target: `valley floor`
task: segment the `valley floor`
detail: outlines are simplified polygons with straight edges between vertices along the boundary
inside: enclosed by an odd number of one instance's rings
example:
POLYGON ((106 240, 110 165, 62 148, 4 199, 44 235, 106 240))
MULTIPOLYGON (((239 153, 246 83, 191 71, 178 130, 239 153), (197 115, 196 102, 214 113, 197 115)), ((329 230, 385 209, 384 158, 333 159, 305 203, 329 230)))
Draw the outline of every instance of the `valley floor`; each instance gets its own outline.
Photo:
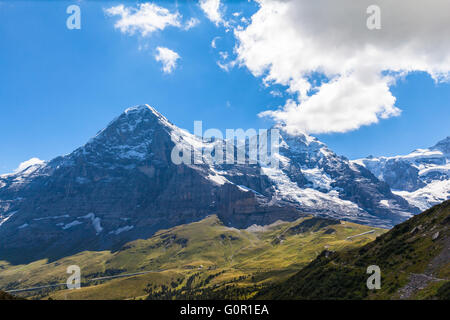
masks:
POLYGON ((251 299, 264 287, 288 279, 320 254, 323 250, 334 251, 360 247, 386 232, 386 230, 352 223, 313 217, 306 217, 290 223, 280 221, 269 226, 253 226, 243 230, 225 227, 216 216, 210 216, 201 221, 161 231, 149 239, 133 241, 125 245, 118 251, 84 252, 52 262, 41 260, 25 265, 12 265, 5 261, 0 261, 0 289, 5 291, 54 284, 66 283, 68 266, 77 265, 81 268, 82 288, 77 290, 63 290, 63 286, 15 294, 19 296, 35 299, 207 299, 251 299), (136 275, 119 277, 131 273, 139 273, 136 275))

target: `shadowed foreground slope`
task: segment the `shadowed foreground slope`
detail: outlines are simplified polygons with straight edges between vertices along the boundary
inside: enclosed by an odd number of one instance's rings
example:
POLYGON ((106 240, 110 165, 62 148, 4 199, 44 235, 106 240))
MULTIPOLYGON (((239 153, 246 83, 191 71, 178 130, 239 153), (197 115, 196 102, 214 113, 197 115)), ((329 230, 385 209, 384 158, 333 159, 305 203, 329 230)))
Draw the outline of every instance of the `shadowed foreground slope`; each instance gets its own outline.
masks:
POLYGON ((2 291, 0 291, 0 300, 14 300, 17 299, 13 296, 9 294, 2 291))
POLYGON ((264 290, 257 298, 282 299, 450 299, 450 241, 449 237, 450 213, 450 201, 445 201, 397 226, 363 247, 337 252, 324 251, 311 263, 292 277, 280 284, 264 290), (371 265, 378 265, 381 270, 381 289, 372 291, 367 289, 366 282, 370 275, 366 274, 366 268, 371 265))

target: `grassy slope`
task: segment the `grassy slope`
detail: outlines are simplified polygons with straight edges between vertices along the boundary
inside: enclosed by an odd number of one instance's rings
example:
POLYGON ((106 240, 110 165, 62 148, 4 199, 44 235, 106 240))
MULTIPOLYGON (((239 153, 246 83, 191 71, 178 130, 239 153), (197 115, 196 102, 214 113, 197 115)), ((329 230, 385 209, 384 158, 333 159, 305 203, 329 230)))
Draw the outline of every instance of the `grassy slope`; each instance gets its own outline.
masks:
POLYGON ((350 241, 346 237, 375 229, 374 228, 346 222, 324 227, 310 218, 303 218, 291 223, 281 223, 266 227, 258 231, 240 230, 223 226, 216 216, 211 216, 201 221, 161 231, 149 239, 133 241, 125 245, 118 252, 84 252, 49 263, 45 260, 36 261, 27 265, 14 266, 0 261, 0 289, 9 289, 29 287, 54 283, 63 283, 67 280, 66 267, 74 264, 81 267, 83 281, 86 285, 80 290, 45 291, 35 298, 49 297, 60 299, 125 299, 146 297, 150 293, 150 298, 192 297, 206 294, 200 290, 219 291, 228 286, 246 289, 240 298, 248 298, 254 295, 261 286, 286 279, 315 258, 325 248, 332 250, 360 247, 386 231, 378 228, 374 233, 355 238, 350 241), (156 272, 143 275, 105 281, 89 282, 85 280, 101 276, 145 271, 152 270, 156 272), (177 293, 168 295, 161 294, 169 289, 177 293))
POLYGON ((450 286, 449 282, 450 274, 450 201, 447 201, 420 214, 397 226, 374 241, 360 248, 346 250, 328 255, 324 253, 295 275, 283 283, 265 290, 258 298, 289 299, 434 299, 450 299, 450 286), (381 290, 369 291, 366 286, 367 275, 366 268, 370 265, 378 265, 381 269, 381 290), (433 241, 433 235, 438 237, 433 241), (425 282, 419 280, 428 279, 425 282))

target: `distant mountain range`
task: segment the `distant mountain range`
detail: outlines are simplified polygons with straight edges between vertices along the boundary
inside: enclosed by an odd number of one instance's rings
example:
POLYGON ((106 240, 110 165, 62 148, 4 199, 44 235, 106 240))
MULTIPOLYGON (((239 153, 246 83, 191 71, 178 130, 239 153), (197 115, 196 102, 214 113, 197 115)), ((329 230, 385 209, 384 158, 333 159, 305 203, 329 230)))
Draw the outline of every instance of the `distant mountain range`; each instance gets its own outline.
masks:
MULTIPOLYGON (((337 155, 315 138, 305 134, 293 136, 280 127, 280 146, 278 154, 279 168, 258 163, 234 164, 211 163, 201 156, 198 164, 174 164, 170 156, 175 146, 195 150, 207 149, 221 140, 205 140, 177 127, 149 105, 141 105, 126 110, 86 144, 67 155, 45 162, 35 160, 24 164, 14 173, 0 176, 0 258, 17 263, 27 262, 42 258, 55 259, 85 250, 117 249, 126 242, 141 238, 146 239, 159 230, 200 220, 214 213, 225 225, 238 228, 246 228, 252 225, 268 225, 278 220, 293 221, 306 214, 351 221, 379 227, 391 227, 419 212, 419 205, 402 193, 415 190, 391 192, 392 181, 374 171, 367 159, 352 161, 337 155)), ((422 179, 416 187, 424 188, 428 180, 422 179)))
POLYGON ((379 179, 384 181, 389 184, 394 193, 406 199, 410 204, 419 208, 425 210, 436 204, 440 203, 450 198, 450 137, 448 137, 429 149, 418 149, 407 155, 390 157, 370 157, 353 161, 355 163, 364 166, 368 169, 379 179))

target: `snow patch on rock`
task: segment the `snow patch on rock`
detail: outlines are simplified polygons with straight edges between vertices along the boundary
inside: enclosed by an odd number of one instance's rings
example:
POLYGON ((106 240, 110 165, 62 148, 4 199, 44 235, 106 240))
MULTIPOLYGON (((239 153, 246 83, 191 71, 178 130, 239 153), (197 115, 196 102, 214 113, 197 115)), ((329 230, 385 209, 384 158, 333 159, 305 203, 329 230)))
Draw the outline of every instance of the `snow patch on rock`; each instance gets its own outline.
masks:
POLYGON ((79 225, 83 223, 77 220, 75 220, 63 226, 62 229, 65 230, 69 229, 77 225, 79 225))
POLYGON ((412 192, 397 190, 392 190, 393 193, 402 197, 406 200, 411 204, 419 208, 423 211, 433 206, 449 199, 450 199, 450 180, 445 180, 441 181, 434 181, 424 187, 412 192))
POLYGON ((316 167, 311 169, 306 168, 302 168, 301 171, 306 178, 307 180, 311 182, 314 189, 321 189, 329 191, 332 189, 331 185, 334 181, 333 179, 321 169, 320 169, 316 167))
POLYGON ((16 213, 18 212, 16 211, 12 211, 14 212, 10 212, 6 214, 0 214, 0 226, 1 226, 5 223, 16 213))
POLYGON ((92 224, 92 225, 94 228, 97 234, 97 235, 103 231, 103 227, 101 225, 101 219, 95 216, 94 213, 89 213, 86 215, 79 218, 90 219, 92 224))
POLYGON ((121 233, 132 230, 135 227, 132 225, 127 226, 129 225, 122 227, 121 227, 115 230, 109 232, 109 234, 119 235, 121 233))

